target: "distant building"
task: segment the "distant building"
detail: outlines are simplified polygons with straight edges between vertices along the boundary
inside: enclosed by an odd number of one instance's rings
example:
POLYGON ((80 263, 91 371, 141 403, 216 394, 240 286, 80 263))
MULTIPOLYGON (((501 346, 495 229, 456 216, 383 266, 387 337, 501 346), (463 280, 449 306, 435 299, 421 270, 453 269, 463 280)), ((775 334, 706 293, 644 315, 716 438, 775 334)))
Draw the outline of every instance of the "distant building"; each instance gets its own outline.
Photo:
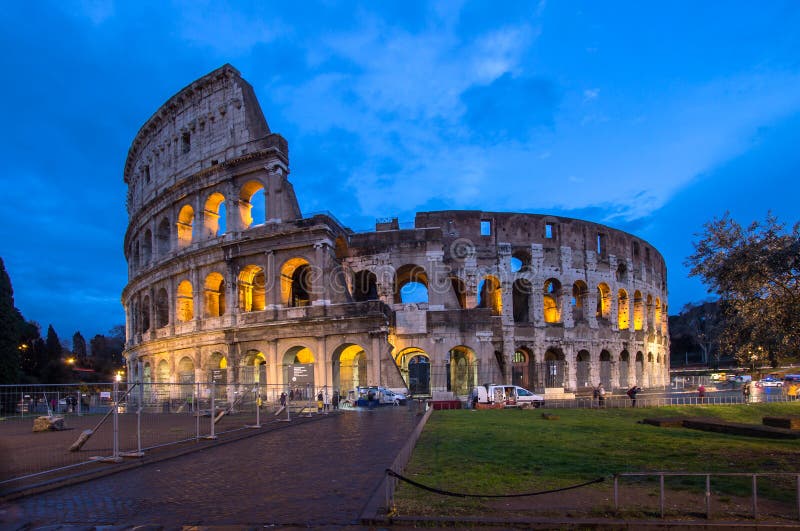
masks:
POLYGON ((124 243, 130 278, 123 292, 128 341, 125 349, 129 379, 152 383, 224 381, 227 385, 269 385, 269 396, 289 386, 304 384, 345 391, 359 385, 381 385, 422 395, 449 391, 463 397, 476 383, 509 382, 557 396, 601 383, 608 389, 664 386, 668 379, 667 289, 665 260, 647 241, 596 223, 546 215, 466 211, 418 212, 412 228, 401 227, 395 218, 378 221, 374 232, 354 233, 329 213, 303 217, 289 177, 289 152, 286 140, 270 130, 251 86, 228 64, 197 80, 169 99, 141 128, 130 147, 124 171, 130 220, 124 243))

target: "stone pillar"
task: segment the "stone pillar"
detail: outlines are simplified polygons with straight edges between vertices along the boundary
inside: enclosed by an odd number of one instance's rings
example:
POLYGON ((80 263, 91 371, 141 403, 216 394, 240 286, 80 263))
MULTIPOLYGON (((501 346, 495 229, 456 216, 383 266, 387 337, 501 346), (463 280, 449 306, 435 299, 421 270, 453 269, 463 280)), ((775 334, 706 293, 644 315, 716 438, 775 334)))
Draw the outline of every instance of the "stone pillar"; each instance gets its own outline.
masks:
POLYGON ((278 395, 285 386, 285 382, 283 382, 283 376, 280 370, 281 361, 278 357, 277 346, 277 340, 274 339, 267 342, 267 352, 264 353, 267 361, 267 381, 269 385, 274 386, 273 388, 278 395))
POLYGON ((444 283, 449 283, 446 272, 443 266, 443 261, 444 255, 443 251, 427 251, 426 256, 427 264, 426 271, 428 279, 428 301, 429 309, 444 308, 445 304, 445 293, 442 288, 448 285, 444 283))
POLYGON ((323 305, 328 305, 331 303, 330 288, 330 280, 331 268, 329 265, 329 257, 331 246, 331 242, 326 240, 314 243, 315 257, 315 263, 311 265, 312 269, 312 276, 313 284, 311 288, 312 306, 323 305))
POLYGON ((330 368, 330 364, 328 361, 327 336, 324 335, 317 338, 317 355, 315 358, 315 382, 316 390, 314 391, 315 395, 325 386, 329 386, 329 382, 331 381, 330 368))

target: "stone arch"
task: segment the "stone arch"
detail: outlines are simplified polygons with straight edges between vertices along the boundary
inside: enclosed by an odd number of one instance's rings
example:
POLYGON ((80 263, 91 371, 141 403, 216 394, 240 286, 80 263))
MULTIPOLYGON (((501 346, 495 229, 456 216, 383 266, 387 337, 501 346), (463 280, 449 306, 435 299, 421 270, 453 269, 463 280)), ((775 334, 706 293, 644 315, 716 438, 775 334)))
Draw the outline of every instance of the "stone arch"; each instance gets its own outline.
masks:
POLYGON ((660 298, 656 297, 654 307, 654 327, 657 332, 661 332, 662 318, 662 313, 661 302, 660 298))
POLYGON ((637 351, 635 361, 635 372, 636 384, 640 386, 643 382, 644 372, 644 356, 641 351, 637 351))
POLYGON ((368 376, 367 356, 364 350, 359 344, 347 343, 336 348, 332 354, 332 382, 334 390, 339 390, 341 395, 347 396, 349 391, 361 386, 365 386, 369 385, 368 376))
POLYGON ((149 265, 152 260, 153 239, 151 230, 149 228, 145 230, 141 246, 142 252, 142 265, 149 265))
POLYGON ((366 270, 362 270, 355 273, 353 285, 353 297, 356 302, 359 302, 371 300, 378 300, 377 281, 377 277, 372 271, 366 270))
POLYGON ((169 364, 166 359, 161 359, 157 365, 157 372, 156 377, 158 383, 170 383, 170 371, 169 364))
POLYGON ((309 261, 301 257, 295 257, 285 261, 281 268, 281 295, 283 303, 289 307, 301 307, 311 305, 312 282, 311 267, 309 261))
POLYGON ((646 316, 647 326, 648 330, 655 330, 654 309, 653 298, 651 294, 647 294, 645 301, 646 309, 646 316))
POLYGON ((468 395, 471 391, 478 383, 477 379, 478 375, 476 357, 472 349, 462 345, 450 349, 448 366, 449 372, 449 383, 448 390, 459 396, 468 395))
POLYGON ((613 388, 612 375, 612 366, 611 353, 604 349, 600 352, 599 363, 599 380, 609 392, 613 388))
POLYGON ((521 278, 514 281, 512 288, 513 317, 515 322, 530 322, 529 316, 530 296, 533 291, 532 285, 528 279, 521 278))
POLYGON ((490 309, 493 315, 501 315, 502 311, 502 294, 500 280, 495 276, 491 275, 487 275, 479 282, 478 289, 479 298, 477 307, 490 309))
POLYGON ((409 347, 402 350, 395 356, 395 360, 403 375, 410 394, 418 396, 421 395, 430 395, 431 391, 430 378, 431 380, 431 368, 430 357, 423 349, 416 347, 409 347))
POLYGON ((429 283, 427 274, 424 268, 415 264, 406 264, 397 269, 395 276, 395 286, 394 299, 395 303, 413 303, 415 302, 428 303, 428 298, 429 283))
POLYGON ((167 290, 163 287, 158 289, 156 295, 155 310, 156 328, 161 328, 167 326, 169 323, 169 300, 167 290))
POLYGON ((615 273, 615 277, 617 282, 622 283, 626 282, 628 274, 627 264, 623 262, 620 262, 617 267, 617 269, 615 273))
POLYGON ((585 350, 580 350, 576 356, 576 384, 577 388, 582 388, 595 387, 591 379, 591 356, 589 351, 585 350))
POLYGON ((531 389, 532 384, 535 380, 534 369, 534 357, 530 350, 526 347, 518 347, 515 351, 512 358, 512 384, 528 389, 531 389))
POLYGON ((266 199, 264 191, 265 187, 261 182, 254 180, 250 180, 241 187, 239 197, 239 206, 242 228, 246 229, 253 226, 262 225, 266 222, 266 199))
POLYGON ((250 264, 246 266, 240 271, 238 279, 238 291, 239 307, 242 312, 263 311, 266 306, 266 283, 264 270, 259 266, 250 264))
POLYGON ((635 290, 633 300, 634 309, 633 314, 634 330, 638 331, 643 329, 644 321, 644 302, 642 294, 639 290, 635 290))
POLYGON ((193 320, 194 314, 193 288, 190 280, 182 280, 178 286, 176 296, 176 318, 178 322, 187 322, 193 320))
POLYGON ((193 239, 194 211, 191 205, 186 204, 180 209, 176 226, 176 230, 178 245, 179 248, 184 248, 188 246, 192 243, 193 239))
POLYGON ((203 214, 205 230, 209 237, 214 237, 223 235, 226 231, 225 208, 225 199, 224 195, 218 192, 211 193, 205 202, 203 214))
POLYGON ((520 249, 513 252, 510 261, 510 268, 512 273, 515 273, 523 271, 529 268, 531 263, 530 251, 520 249))
POLYGON ((628 330, 630 325, 629 304, 628 293, 623 289, 618 289, 617 305, 618 326, 619 330, 628 330))
POLYGON ((619 356, 619 386, 626 389, 629 387, 630 380, 629 378, 630 356, 627 350, 622 350, 619 356))
POLYGON ((587 316, 585 310, 587 308, 588 300, 588 285, 582 280, 578 280, 573 283, 572 290, 572 297, 571 301, 573 318, 574 322, 581 322, 585 321, 587 316))
POLYGON ((315 377, 314 370, 315 358, 312 350, 303 345, 297 345, 287 349, 282 358, 282 364, 284 371, 284 380, 285 384, 289 389, 293 390, 295 399, 298 399, 298 392, 300 399, 309 399, 308 392, 313 392, 315 388, 315 377))
POLYGON ((544 354, 543 371, 544 388, 563 388, 566 380, 566 361, 562 350, 554 347, 549 347, 544 354))
POLYGON ((217 272, 212 272, 206 278, 204 286, 204 313, 205 317, 219 317, 225 314, 226 309, 225 292, 225 281, 223 276, 217 272))
POLYGON ((249 349, 241 359, 239 365, 239 383, 246 386, 251 386, 266 387, 267 383, 267 363, 266 356, 260 351, 256 349, 249 349))
POLYGON ((141 320, 142 332, 146 332, 150 329, 151 325, 150 320, 150 316, 151 304, 149 295, 145 295, 142 300, 141 311, 141 320))
POLYGON ((205 369, 208 371, 215 370, 227 370, 228 364, 227 357, 222 353, 217 351, 213 351, 207 360, 205 369))
POLYGON ((599 283, 597 287, 597 297, 596 318, 609 321, 611 317, 611 291, 609 287, 606 283, 599 283))
POLYGON ((557 323, 561 322, 561 302, 562 294, 561 284, 556 278, 550 278, 545 281, 543 290, 544 316, 545 323, 557 323))
POLYGON ((171 249, 171 234, 170 223, 168 219, 165 217, 161 219, 158 225, 156 235, 156 249, 158 257, 163 257, 168 255, 171 249))

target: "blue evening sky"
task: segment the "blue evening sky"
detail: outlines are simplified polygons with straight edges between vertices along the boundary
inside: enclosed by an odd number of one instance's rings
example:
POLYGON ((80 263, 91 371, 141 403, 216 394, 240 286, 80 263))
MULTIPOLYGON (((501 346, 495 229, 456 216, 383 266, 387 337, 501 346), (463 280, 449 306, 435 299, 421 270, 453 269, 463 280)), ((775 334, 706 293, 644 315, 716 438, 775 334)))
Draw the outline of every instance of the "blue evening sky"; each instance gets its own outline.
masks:
POLYGON ((796 2, 618 2, 606 1, 496 2, 156 2, 152 1, 5 2, 0 20, 0 99, 5 102, 0 147, 5 208, 0 209, 0 252, 14 284, 16 303, 26 318, 53 325, 63 340, 79 329, 87 339, 125 321, 119 298, 128 274, 121 247, 127 222, 123 166, 130 142, 144 121, 177 90, 225 63, 232 63, 254 87, 271 129, 289 140, 293 184, 304 213, 328 209, 352 229, 368 229, 377 217, 397 216, 407 222, 419 210, 472 209, 550 213, 601 222, 649 240, 667 259, 670 313, 677 313, 685 303, 708 298, 704 285, 688 276, 683 264, 704 222, 729 210, 742 223, 763 219, 770 209, 784 221, 797 222, 800 162, 800 4, 796 2))

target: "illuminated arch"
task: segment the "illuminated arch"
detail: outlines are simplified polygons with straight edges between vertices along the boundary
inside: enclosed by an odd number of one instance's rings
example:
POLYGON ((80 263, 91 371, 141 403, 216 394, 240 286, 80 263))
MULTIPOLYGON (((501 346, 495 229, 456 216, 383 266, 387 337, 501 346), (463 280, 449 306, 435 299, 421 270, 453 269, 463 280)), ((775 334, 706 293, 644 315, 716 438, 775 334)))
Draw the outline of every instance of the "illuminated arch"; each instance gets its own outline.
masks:
POLYGON ((489 308, 493 315, 501 315, 502 311, 502 297, 501 284, 498 278, 492 275, 485 275, 478 285, 478 308, 489 308))
POLYGON ((404 378, 410 394, 415 395, 428 395, 431 393, 430 384, 430 357, 424 350, 417 347, 409 347, 402 350, 396 354, 395 360, 404 378))
POLYGON ((281 280, 281 295, 283 303, 287 306, 292 307, 298 307, 307 306, 311 304, 312 283, 311 268, 309 263, 305 258, 295 257, 286 261, 281 268, 280 278, 281 280))
POLYGON ((424 268, 415 264, 406 264, 397 269, 395 276, 395 290, 394 297, 395 303, 428 303, 428 291, 429 287, 427 274, 424 268))
POLYGON ((634 295, 634 310, 633 314, 634 328, 635 331, 642 330, 644 322, 644 303, 642 294, 639 290, 635 290, 634 295))
POLYGON ((239 307, 242 312, 263 311, 266 305, 266 296, 265 287, 266 283, 264 270, 260 267, 255 265, 247 265, 240 271, 238 282, 238 291, 239 307))
POLYGON ((239 382, 243 385, 254 385, 263 386, 267 384, 267 362, 266 357, 261 351, 254 349, 249 349, 240 360, 239 373, 239 382))
POLYGON ((475 354, 471 349, 465 346, 456 346, 449 351, 450 386, 449 390, 458 395, 468 395, 474 387, 478 385, 477 378, 478 374, 475 354))
POLYGON ((244 229, 254 226, 264 224, 266 219, 266 201, 264 191, 264 186, 261 182, 255 181, 249 181, 241 187, 239 198, 239 207, 242 225, 244 229))
POLYGON ((224 234, 226 230, 226 223, 224 218, 225 210, 225 198, 220 192, 215 192, 210 195, 206 201, 203 214, 205 230, 210 237, 215 237, 224 234))
POLYGON ((204 286, 205 305, 204 306, 205 317, 219 317, 225 314, 226 309, 225 292, 225 281, 222 275, 217 272, 212 272, 206 278, 204 286))
POLYGON ((178 219, 176 226, 178 244, 179 248, 184 248, 188 246, 192 243, 193 239, 194 209, 188 204, 183 206, 179 212, 178 219))
POLYGON ((610 320, 611 314, 611 292, 609 286, 604 283, 599 283, 597 289, 597 295, 596 318, 606 320, 610 320))
POLYGON ((166 383, 170 382, 170 374, 169 363, 163 359, 158 362, 157 368, 157 372, 156 376, 159 383, 166 383))
POLYGON ((176 319, 180 322, 186 322, 191 321, 194 317, 193 289, 190 280, 184 280, 178 285, 176 299, 176 319))
POLYGON ((547 323, 559 323, 561 320, 561 284, 557 279, 551 278, 545 281, 543 293, 544 313, 544 321, 547 323))
POLYGON ((335 349, 332 355, 333 382, 334 388, 340 391, 345 397, 348 390, 355 389, 356 387, 368 385, 367 358, 363 348, 357 344, 344 344, 335 349))
POLYGON ((621 330, 628 330, 630 325, 629 306, 629 301, 627 292, 623 289, 618 290, 618 304, 617 308, 618 320, 618 328, 621 330))

